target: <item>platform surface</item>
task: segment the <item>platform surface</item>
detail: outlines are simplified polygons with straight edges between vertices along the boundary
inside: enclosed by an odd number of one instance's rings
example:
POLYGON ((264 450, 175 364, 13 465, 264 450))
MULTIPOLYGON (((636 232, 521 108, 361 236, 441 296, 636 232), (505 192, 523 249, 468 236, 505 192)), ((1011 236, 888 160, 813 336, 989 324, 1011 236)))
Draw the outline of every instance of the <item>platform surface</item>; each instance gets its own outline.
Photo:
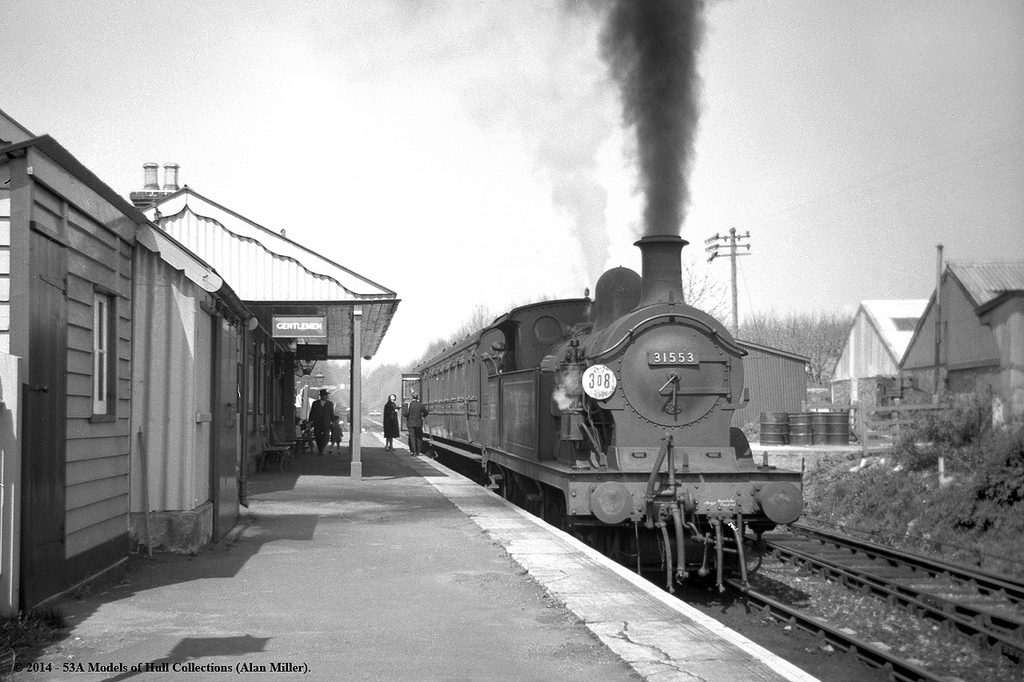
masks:
POLYGON ((227 540, 195 556, 139 554, 121 582, 59 602, 71 626, 68 634, 33 661, 49 671, 15 673, 13 680, 223 679, 227 673, 268 672, 314 680, 812 680, 811 676, 685 605, 586 546, 425 457, 412 457, 407 450, 384 451, 378 434, 362 435, 362 481, 352 481, 348 447, 321 456, 302 455, 289 472, 260 472, 250 483, 250 508, 227 540))

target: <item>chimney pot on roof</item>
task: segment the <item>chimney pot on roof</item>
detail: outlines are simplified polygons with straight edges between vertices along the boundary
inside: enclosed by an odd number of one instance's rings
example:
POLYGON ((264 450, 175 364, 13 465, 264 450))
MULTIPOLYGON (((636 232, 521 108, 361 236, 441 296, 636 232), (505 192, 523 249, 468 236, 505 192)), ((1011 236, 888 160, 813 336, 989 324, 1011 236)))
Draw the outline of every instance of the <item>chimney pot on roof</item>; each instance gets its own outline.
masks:
POLYGON ((143 163, 144 175, 144 182, 143 191, 155 191, 159 190, 158 171, 158 164, 153 162, 143 163))
POLYGON ((167 163, 164 166, 164 184, 163 189, 166 191, 176 191, 179 189, 178 180, 178 174, 179 164, 167 163))

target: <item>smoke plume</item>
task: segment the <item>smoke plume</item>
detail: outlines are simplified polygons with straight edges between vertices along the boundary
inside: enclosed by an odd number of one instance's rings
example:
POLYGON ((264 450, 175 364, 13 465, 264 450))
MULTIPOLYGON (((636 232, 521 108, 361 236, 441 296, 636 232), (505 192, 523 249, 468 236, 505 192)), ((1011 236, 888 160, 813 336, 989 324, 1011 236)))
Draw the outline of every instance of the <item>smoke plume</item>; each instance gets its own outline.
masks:
POLYGON ((639 152, 641 189, 645 196, 644 219, 644 235, 679 234, 689 197, 686 179, 690 166, 698 116, 697 92, 698 82, 696 66, 698 49, 703 35, 703 3, 698 0, 617 0, 610 12, 602 37, 602 52, 613 77, 620 87, 625 124, 635 128, 639 152))

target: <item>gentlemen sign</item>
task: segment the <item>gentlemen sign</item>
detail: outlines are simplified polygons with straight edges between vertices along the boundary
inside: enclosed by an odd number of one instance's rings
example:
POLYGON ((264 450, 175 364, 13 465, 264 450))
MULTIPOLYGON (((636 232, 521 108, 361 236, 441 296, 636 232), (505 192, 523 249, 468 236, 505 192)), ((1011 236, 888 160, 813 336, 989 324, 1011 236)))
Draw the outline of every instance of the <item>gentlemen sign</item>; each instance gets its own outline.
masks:
POLYGON ((273 319, 272 336, 276 338, 322 338, 327 336, 325 316, 282 316, 274 315, 273 319))

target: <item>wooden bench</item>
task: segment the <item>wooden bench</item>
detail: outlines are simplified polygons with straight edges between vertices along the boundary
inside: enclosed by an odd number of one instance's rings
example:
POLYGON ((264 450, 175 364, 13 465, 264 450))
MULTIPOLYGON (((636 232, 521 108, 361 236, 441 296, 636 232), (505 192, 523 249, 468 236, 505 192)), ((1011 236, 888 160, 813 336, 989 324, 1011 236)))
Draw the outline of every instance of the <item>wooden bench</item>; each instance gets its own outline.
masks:
MULTIPOLYGON (((279 438, 279 442, 287 442, 291 444, 294 450, 296 456, 303 454, 308 450, 311 455, 314 451, 314 445, 315 441, 311 435, 304 434, 300 438, 293 435, 279 438)), ((284 429, 282 424, 281 432, 283 433, 284 429)))
POLYGON ((294 460, 294 449, 293 444, 276 444, 270 439, 266 426, 260 426, 259 429, 261 436, 261 453, 257 460, 257 470, 265 470, 270 464, 277 463, 282 472, 291 465, 294 460))

